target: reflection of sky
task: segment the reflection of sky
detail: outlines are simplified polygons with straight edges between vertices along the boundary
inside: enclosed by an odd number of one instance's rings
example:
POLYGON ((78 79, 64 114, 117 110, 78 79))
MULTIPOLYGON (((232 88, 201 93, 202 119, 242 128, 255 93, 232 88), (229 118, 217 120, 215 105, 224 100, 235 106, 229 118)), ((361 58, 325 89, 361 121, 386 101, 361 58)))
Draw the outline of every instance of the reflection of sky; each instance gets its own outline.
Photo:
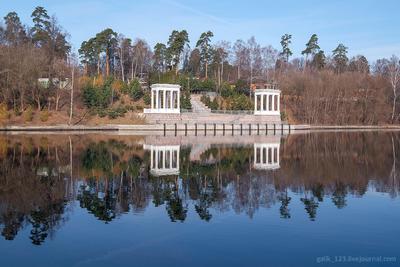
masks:
POLYGON ((396 211, 400 205, 399 199, 391 200, 386 197, 368 193, 361 198, 351 196, 347 198, 348 207, 338 210, 328 198, 319 204, 317 221, 309 221, 300 200, 302 195, 288 192, 291 199, 291 219, 287 220, 279 218, 279 203, 258 213, 251 219, 243 214, 235 214, 232 210, 221 213, 212 209, 213 219, 209 222, 201 221, 196 213, 190 207, 187 220, 183 223, 171 223, 163 207, 154 208, 151 204, 140 217, 129 213, 107 225, 99 221, 82 209, 77 208, 79 204, 75 203, 75 208, 68 221, 55 235, 54 239, 38 249, 27 242, 30 229, 25 229, 14 242, 0 241, 2 256, 1 262, 3 266, 10 266, 14 263, 24 262, 30 266, 41 266, 44 262, 53 266, 126 266, 130 264, 134 266, 170 266, 178 262, 182 265, 200 266, 225 264, 242 266, 259 265, 302 265, 311 266, 316 265, 316 256, 398 256, 398 243, 400 214, 396 211), (34 257, 20 257, 21 251, 34 257))
MULTIPOLYGON (((86 208, 81 208, 82 203, 75 201, 69 203, 63 216, 66 220, 53 230, 39 248, 29 241, 31 226, 28 222, 11 242, 0 236, 1 266, 25 265, 34 266, 104 266, 151 265, 155 266, 188 265, 201 266, 218 265, 241 266, 268 265, 279 266, 318 265, 315 257, 332 256, 397 256, 399 260, 398 244, 400 213, 400 199, 375 190, 399 190, 388 177, 392 166, 392 151, 391 134, 360 133, 319 133, 315 134, 288 136, 281 145, 282 164, 279 170, 272 172, 250 170, 253 161, 243 157, 253 156, 254 150, 253 143, 241 147, 232 146, 218 150, 229 161, 227 166, 220 163, 205 165, 198 161, 187 164, 182 157, 190 158, 189 151, 181 146, 181 168, 185 167, 179 179, 169 177, 151 178, 126 177, 122 185, 129 187, 129 183, 134 183, 131 195, 119 192, 121 178, 101 177, 91 179, 75 178, 75 190, 85 189, 95 197, 103 201, 111 199, 116 202, 108 206, 117 217, 106 223, 86 208), (185 220, 172 223, 167 210, 168 205, 177 204, 164 199, 159 207, 154 206, 153 188, 176 199, 180 199, 187 212, 185 220), (202 220, 196 208, 200 204, 201 196, 212 202, 209 206, 205 205, 212 217, 209 221, 202 220), (244 172, 239 174, 225 168, 235 160, 246 165, 244 172), (282 218, 282 205, 286 187, 290 200, 288 207, 289 219, 282 218), (220 182, 218 196, 213 195, 212 187, 218 178, 220 182), (340 150, 321 149, 323 143, 339 146, 340 150), (361 191, 368 181, 366 193, 357 196, 357 191, 361 191), (313 196, 313 189, 316 196, 320 193, 323 197, 322 202, 313 196), (191 169, 201 172, 184 176, 191 169), (316 154, 320 160, 316 166, 313 160, 316 154), (315 217, 311 221, 310 206, 315 217), (189 188, 193 190, 194 196, 188 193, 189 188), (341 184, 352 188, 342 189, 341 184), (335 194, 340 200, 333 201, 335 194), (212 168, 216 172, 206 172, 212 168), (110 182, 106 188, 105 180, 110 182), (340 141, 335 144, 336 136, 340 141), (355 155, 361 155, 362 161, 355 155), (217 164, 221 167, 217 173, 217 164)), ((108 153, 107 148, 117 153, 113 145, 118 144, 124 153, 113 155, 121 161, 130 159, 132 151, 148 160, 137 165, 149 164, 149 156, 128 146, 123 149, 120 143, 112 142, 101 145, 106 150, 92 148, 92 152, 108 153)), ((24 199, 5 200, 7 205, 16 205, 24 199)), ((63 150, 69 156, 69 150, 59 149, 59 157, 63 159, 63 150)), ((48 158, 44 156, 42 164, 46 166, 48 158)), ((81 156, 88 149, 81 146, 81 156)), ((15 178, 23 183, 31 180, 15 178)), ((81 169, 77 161, 73 168, 81 169)), ((57 180, 59 187, 65 180, 57 180)), ((93 162, 87 166, 99 166, 93 162)), ((25 179, 37 179, 34 175, 25 179)), ((76 156, 80 150, 75 147, 76 156)), ((4 203, 0 203, 0 209, 4 207, 4 203)), ((400 143, 394 143, 396 149, 400 143)))

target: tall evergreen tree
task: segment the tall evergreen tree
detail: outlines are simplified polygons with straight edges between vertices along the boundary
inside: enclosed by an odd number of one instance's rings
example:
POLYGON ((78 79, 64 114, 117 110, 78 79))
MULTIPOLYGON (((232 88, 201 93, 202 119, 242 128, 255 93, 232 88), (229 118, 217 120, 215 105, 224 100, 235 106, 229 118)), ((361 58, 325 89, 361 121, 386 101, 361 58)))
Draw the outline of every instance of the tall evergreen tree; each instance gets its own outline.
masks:
POLYGON ((212 55, 212 51, 210 43, 213 36, 213 33, 210 31, 206 31, 208 32, 203 32, 200 37, 196 44, 196 47, 198 47, 200 51, 201 59, 204 65, 205 69, 205 77, 207 80, 208 76, 208 64, 211 59, 212 55))
POLYGON ((291 41, 292 35, 288 34, 282 35, 280 43, 282 47, 282 50, 280 54, 285 60, 287 62, 289 61, 289 57, 293 54, 289 46, 291 43, 291 41))
POLYGON ((96 35, 96 40, 100 47, 101 47, 101 51, 105 53, 106 57, 106 62, 105 60, 106 66, 106 76, 109 76, 110 72, 110 62, 116 52, 117 40, 117 33, 112 30, 112 29, 108 28, 97 34, 96 35))
POLYGON ((337 73, 341 73, 345 71, 347 67, 348 60, 347 53, 347 47, 340 43, 332 52, 334 54, 332 54, 335 65, 336 71, 337 73))
POLYGON ((50 21, 50 17, 47 13, 46 9, 40 6, 39 6, 34 9, 34 10, 31 15, 34 25, 32 29, 31 28, 32 33, 32 37, 33 43, 37 45, 38 46, 42 46, 47 41, 49 37, 48 34, 50 30, 51 23, 50 21))
POLYGON ((153 55, 154 61, 153 67, 156 71, 161 72, 162 72, 165 70, 165 66, 167 57, 167 49, 164 43, 157 43, 154 48, 154 57, 153 55))
POLYGON ((316 53, 320 50, 320 48, 318 44, 318 38, 316 34, 313 34, 310 38, 306 45, 306 47, 301 53, 306 56, 305 58, 305 62, 304 69, 305 69, 307 64, 308 56, 311 55, 314 57, 316 53))
POLYGON ((174 30, 169 37, 167 50, 168 60, 172 68, 174 68, 176 74, 178 73, 178 69, 181 58, 181 56, 186 46, 188 46, 189 40, 188 34, 186 30, 179 31, 175 30, 174 30))
POLYGON ((313 68, 320 70, 324 68, 326 64, 326 57, 323 50, 319 50, 314 56, 313 59, 311 63, 313 68))
POLYGON ((9 12, 4 18, 5 26, 6 26, 4 30, 4 38, 7 44, 14 46, 18 45, 27 41, 28 39, 26 32, 23 25, 22 24, 18 15, 16 12, 9 12))

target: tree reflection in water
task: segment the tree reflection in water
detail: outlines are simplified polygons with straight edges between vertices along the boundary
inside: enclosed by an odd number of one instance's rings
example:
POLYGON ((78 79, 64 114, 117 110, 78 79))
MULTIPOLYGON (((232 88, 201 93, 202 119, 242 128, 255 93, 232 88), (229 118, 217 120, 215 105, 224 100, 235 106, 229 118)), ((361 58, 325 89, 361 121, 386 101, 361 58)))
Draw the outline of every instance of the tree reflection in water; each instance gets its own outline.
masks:
POLYGON ((318 220, 318 210, 323 207, 320 203, 328 199, 339 209, 346 208, 348 195, 362 196, 369 190, 388 193, 393 198, 398 196, 399 184, 397 177, 398 153, 400 146, 398 133, 384 132, 354 133, 316 133, 283 137, 279 149, 279 169, 270 170, 254 168, 254 150, 252 145, 212 145, 202 153, 199 158, 193 159, 190 146, 181 146, 179 156, 179 175, 154 176, 150 172, 150 151, 142 149, 143 139, 137 137, 103 136, 71 136, 65 139, 58 136, 44 138, 35 136, 0 136, 0 221, 1 235, 7 240, 13 240, 21 229, 28 227, 30 241, 36 245, 42 244, 67 222, 69 213, 74 207, 71 203, 78 201, 79 207, 108 224, 128 212, 143 213, 149 205, 164 208, 171 222, 184 222, 190 210, 196 211, 200 220, 212 221, 216 214, 232 210, 236 213, 245 213, 251 218, 262 208, 279 207, 278 216, 283 219, 290 219, 296 203, 300 203, 311 221, 318 220))

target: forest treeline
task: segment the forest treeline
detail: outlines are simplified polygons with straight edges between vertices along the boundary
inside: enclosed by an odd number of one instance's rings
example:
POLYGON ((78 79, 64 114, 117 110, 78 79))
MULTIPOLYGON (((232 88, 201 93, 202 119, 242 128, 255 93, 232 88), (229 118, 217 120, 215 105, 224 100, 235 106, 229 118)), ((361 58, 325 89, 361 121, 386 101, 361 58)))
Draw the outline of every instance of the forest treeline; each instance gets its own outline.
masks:
POLYGON ((94 34, 87 40, 83 41, 76 54, 69 43, 69 35, 59 24, 55 16, 50 16, 44 7, 36 7, 32 12, 30 24, 24 24, 15 12, 7 13, 0 27, 0 119, 6 119, 11 116, 22 116, 29 121, 34 113, 45 114, 49 112, 61 111, 77 119, 81 110, 90 110, 92 114, 113 118, 124 115, 129 110, 138 111, 151 102, 147 87, 153 83, 180 83, 184 91, 181 101, 183 108, 190 108, 190 91, 214 91, 219 95, 210 105, 215 109, 252 109, 252 88, 257 84, 271 82, 278 83, 282 91, 282 117, 291 121, 315 124, 375 124, 398 123, 400 115, 398 100, 400 81, 400 60, 396 55, 371 62, 363 55, 349 56, 347 45, 339 43, 333 51, 325 51, 319 44, 318 35, 312 34, 300 55, 295 57, 291 49, 292 35, 284 34, 280 41, 281 47, 276 48, 258 43, 255 37, 245 40, 239 39, 235 42, 217 41, 211 31, 206 31, 197 39, 190 41, 187 30, 173 30, 165 43, 158 42, 153 48, 143 38, 130 38, 109 28, 94 34))

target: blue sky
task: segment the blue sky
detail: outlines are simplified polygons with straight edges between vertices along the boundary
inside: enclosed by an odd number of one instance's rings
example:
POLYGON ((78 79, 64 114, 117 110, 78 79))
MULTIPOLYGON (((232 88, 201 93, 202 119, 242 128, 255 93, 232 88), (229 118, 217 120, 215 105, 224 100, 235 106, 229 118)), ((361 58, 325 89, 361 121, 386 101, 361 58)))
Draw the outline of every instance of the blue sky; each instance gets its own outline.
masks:
POLYGON ((43 1, 21 0, 0 0, 0 13, 2 17, 10 11, 16 11, 24 23, 31 24, 30 15, 35 6, 40 5, 45 7, 51 15, 56 15, 60 23, 70 34, 70 40, 76 50, 81 43, 103 29, 109 27, 131 38, 141 37, 147 40, 152 47, 157 42, 166 42, 171 31, 175 29, 186 29, 189 33, 192 48, 202 32, 209 30, 215 32, 213 41, 226 40, 233 42, 238 38, 246 40, 254 35, 259 43, 263 45, 271 44, 276 48, 280 48, 280 37, 285 33, 290 33, 293 37, 292 49, 295 56, 299 56, 311 34, 315 33, 319 36, 321 48, 328 54, 341 42, 349 48, 349 55, 364 54, 371 60, 396 54, 400 56, 400 0, 363 0, 299 1, 225 0, 206 0, 198 1, 190 0, 186 1, 180 0, 115 0, 111 1, 101 0, 63 0, 43 1))

